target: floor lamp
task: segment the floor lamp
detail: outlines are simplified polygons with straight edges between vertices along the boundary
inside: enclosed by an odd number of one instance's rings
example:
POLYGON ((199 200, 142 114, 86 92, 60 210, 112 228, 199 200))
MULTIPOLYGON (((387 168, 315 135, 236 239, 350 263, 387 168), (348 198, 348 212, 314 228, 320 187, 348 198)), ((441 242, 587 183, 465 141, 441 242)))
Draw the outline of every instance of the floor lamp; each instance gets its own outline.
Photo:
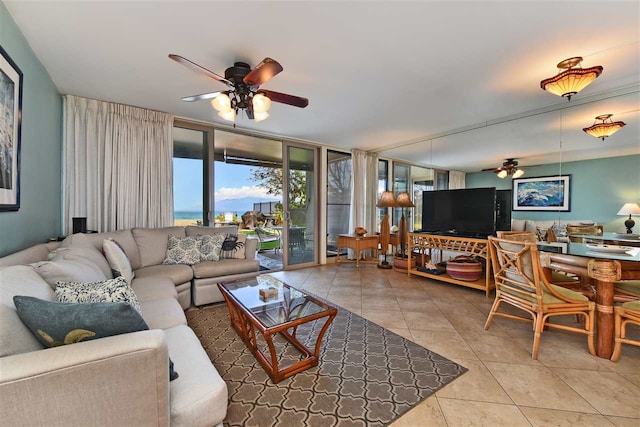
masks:
MULTIPOLYGON (((380 228, 380 246, 384 253, 384 260, 378 263, 376 267, 383 269, 391 269, 392 267, 387 261, 386 257, 387 257, 388 248, 390 241, 390 231, 388 209, 382 220, 380 228)), ((376 206, 381 208, 398 207, 396 200, 392 191, 384 191, 381 196, 381 197, 376 206)))
MULTIPOLYGON (((411 208, 415 206, 411 200, 409 195, 406 191, 398 194, 396 201, 397 202, 397 206, 402 208, 402 216, 400 221, 399 230, 399 237, 401 249, 401 255, 404 259, 405 251, 405 247, 407 243, 408 232, 407 227, 407 223, 405 215, 405 208, 411 208)), ((409 258, 410 254, 406 257, 409 258)))

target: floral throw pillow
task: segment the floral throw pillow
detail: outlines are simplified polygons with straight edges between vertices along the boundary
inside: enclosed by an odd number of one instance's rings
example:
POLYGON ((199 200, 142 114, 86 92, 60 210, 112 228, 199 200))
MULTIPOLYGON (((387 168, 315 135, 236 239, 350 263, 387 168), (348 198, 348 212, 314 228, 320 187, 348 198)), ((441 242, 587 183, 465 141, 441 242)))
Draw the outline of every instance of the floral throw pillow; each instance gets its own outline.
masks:
POLYGON ((120 276, 119 277, 99 282, 88 283, 74 282, 57 282, 55 292, 56 297, 59 302, 72 303, 122 302, 127 302, 140 313, 141 311, 140 305, 137 296, 124 277, 120 276))
POLYGON ((220 258, 225 259, 245 259, 245 250, 247 235, 240 235, 230 234, 226 236, 226 237, 222 245, 220 258))
POLYGON ((218 234, 216 235, 200 235, 197 237, 201 240, 200 253, 200 261, 219 261, 220 257, 220 253, 224 242, 227 237, 223 234, 218 234))
POLYGON ((170 235, 168 239, 168 244, 166 257, 161 264, 170 265, 181 264, 192 265, 200 262, 200 254, 201 240, 194 236, 178 237, 170 235))

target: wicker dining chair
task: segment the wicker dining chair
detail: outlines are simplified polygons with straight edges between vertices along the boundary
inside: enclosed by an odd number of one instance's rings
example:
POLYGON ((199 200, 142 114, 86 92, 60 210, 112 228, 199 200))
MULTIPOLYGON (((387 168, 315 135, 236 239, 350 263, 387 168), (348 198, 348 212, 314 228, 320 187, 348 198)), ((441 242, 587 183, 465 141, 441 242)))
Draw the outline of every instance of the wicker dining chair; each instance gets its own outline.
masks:
POLYGON ((628 344, 638 346, 640 346, 640 341, 630 339, 626 337, 626 328, 629 323, 640 326, 640 301, 626 302, 621 306, 617 306, 614 308, 615 316, 615 345, 611 360, 615 362, 619 359, 621 352, 622 344, 628 344))
POLYGON ((588 239, 580 238, 582 237, 576 237, 573 235, 596 235, 601 236, 603 233, 603 225, 566 225, 566 232, 568 237, 571 242, 586 243, 588 239))
POLYGON ((495 316, 532 322, 534 331, 532 358, 537 360, 541 335, 545 326, 580 333, 587 335, 589 352, 595 356, 594 335, 595 303, 580 293, 549 283, 543 273, 536 242, 531 240, 531 235, 523 234, 518 242, 516 235, 509 236, 510 240, 489 237, 490 252, 496 287, 496 296, 485 326, 485 330, 489 329, 495 316), (575 327, 561 324, 549 323, 548 319, 553 316, 576 314, 584 318, 583 327, 575 327), (527 312, 532 319, 498 311, 503 302, 527 312))
POLYGON ((626 280, 622 281, 618 281, 614 282, 614 302, 624 303, 627 302, 640 301, 640 280, 626 280))

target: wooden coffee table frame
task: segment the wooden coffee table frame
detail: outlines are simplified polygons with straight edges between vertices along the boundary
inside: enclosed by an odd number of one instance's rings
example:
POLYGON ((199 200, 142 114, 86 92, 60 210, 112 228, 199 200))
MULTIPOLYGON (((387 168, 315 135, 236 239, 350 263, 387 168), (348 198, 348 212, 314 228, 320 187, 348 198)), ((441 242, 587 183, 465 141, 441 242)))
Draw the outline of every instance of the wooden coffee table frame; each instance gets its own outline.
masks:
MULTIPOLYGON (((323 311, 306 317, 268 328, 221 284, 217 285, 226 301, 232 325, 252 353, 263 367, 274 383, 277 383, 300 372, 318 365, 320 348, 323 336, 337 314, 337 308, 328 305, 309 295, 305 294, 307 299, 323 308, 323 311), (278 357, 273 340, 273 336, 279 333, 307 357, 284 368, 279 368, 278 357), (296 338, 297 326, 326 317, 327 319, 317 338, 314 350, 308 348, 296 338), (258 345, 256 330, 262 335, 269 349, 270 357, 264 354, 258 345)), ((296 289, 285 284, 286 288, 296 289)))

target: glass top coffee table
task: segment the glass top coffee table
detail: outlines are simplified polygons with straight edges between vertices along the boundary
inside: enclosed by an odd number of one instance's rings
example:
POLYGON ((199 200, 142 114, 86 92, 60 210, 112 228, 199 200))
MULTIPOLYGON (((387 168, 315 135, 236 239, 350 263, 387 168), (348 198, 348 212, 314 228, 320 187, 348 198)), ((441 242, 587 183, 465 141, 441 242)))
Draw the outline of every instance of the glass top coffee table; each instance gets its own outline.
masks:
POLYGON ((217 284, 226 302, 230 315, 231 323, 249 349, 261 364, 274 383, 278 382, 295 374, 318 365, 321 341, 327 329, 337 314, 337 308, 286 284, 270 276, 259 276, 254 279, 217 284), (284 367, 279 367, 279 360, 273 338, 278 333, 292 344, 304 357, 299 361, 284 367), (298 326, 310 322, 325 318, 325 322, 318 335, 313 350, 300 342, 296 336, 298 326), (258 345, 256 331, 263 336, 270 354, 267 356, 258 345))

